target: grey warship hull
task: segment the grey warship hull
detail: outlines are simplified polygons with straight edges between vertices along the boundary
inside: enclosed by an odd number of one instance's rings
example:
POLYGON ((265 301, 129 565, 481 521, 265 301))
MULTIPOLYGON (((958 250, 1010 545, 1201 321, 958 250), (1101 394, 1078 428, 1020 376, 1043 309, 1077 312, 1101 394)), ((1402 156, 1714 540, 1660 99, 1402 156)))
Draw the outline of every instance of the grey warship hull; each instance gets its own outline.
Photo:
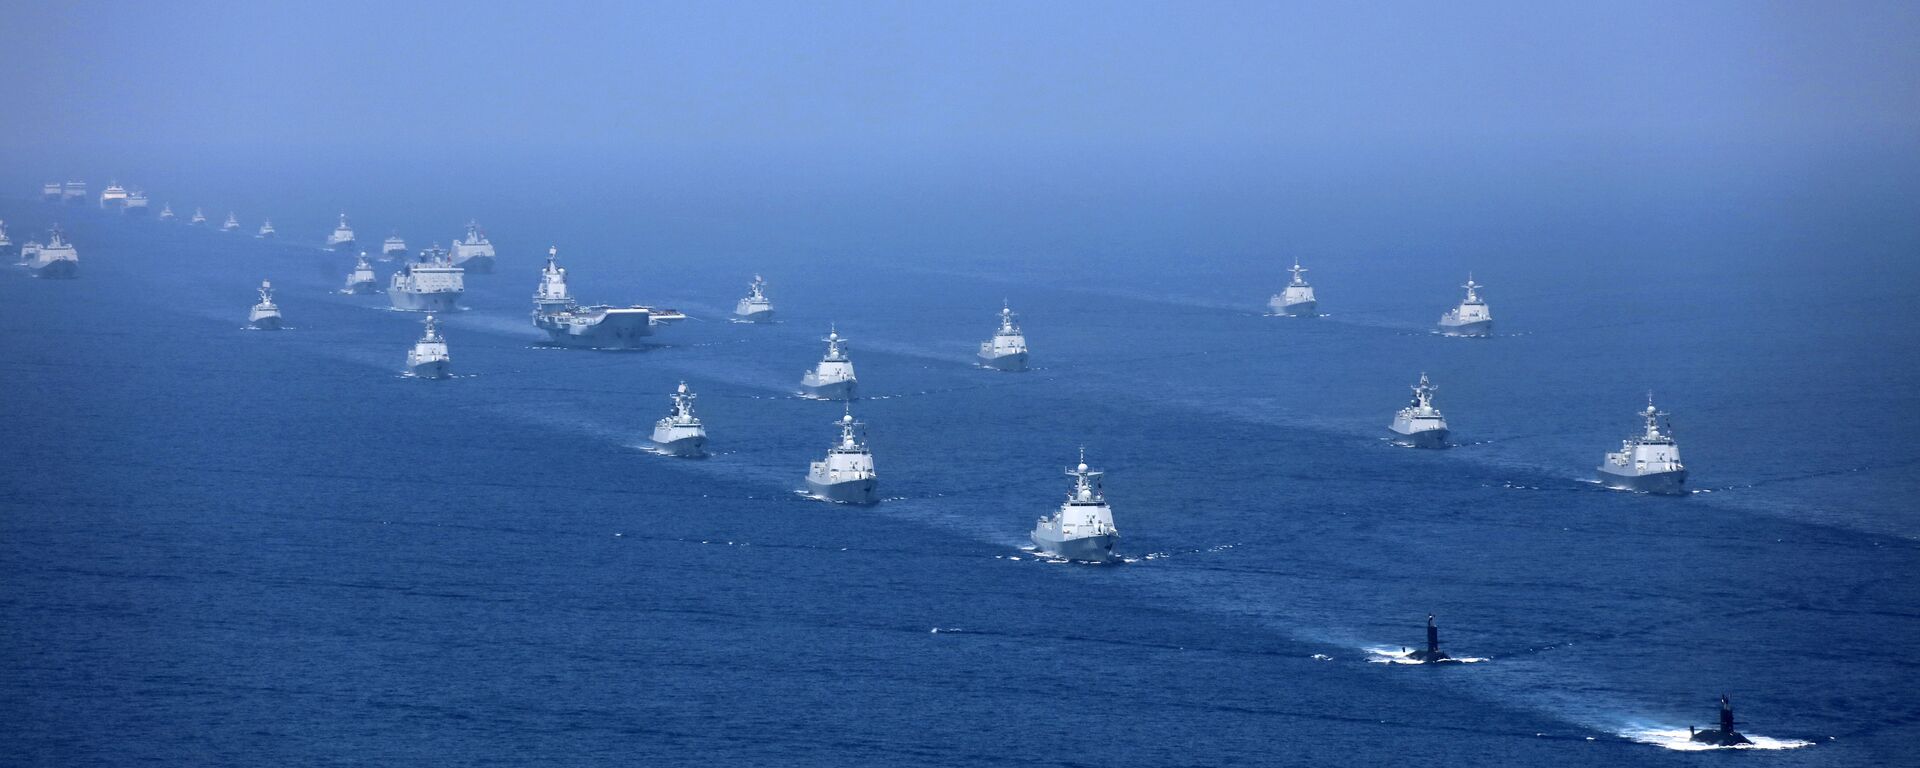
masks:
POLYGON ((872 478, 831 483, 823 483, 809 477, 806 482, 809 493, 818 498, 840 503, 866 505, 877 504, 879 500, 877 493, 877 480, 872 478))
POLYGON ((77 277, 77 262, 69 260, 58 260, 43 266, 31 268, 33 276, 45 279, 72 279, 77 277))
POLYGON ((1438 330, 1442 335, 1461 337, 1488 337, 1492 335, 1492 320, 1484 320, 1475 322, 1456 324, 1451 324, 1443 322, 1438 325, 1438 330))
POLYGON ((378 292, 376 283, 372 281, 350 283, 346 289, 347 294, 361 295, 372 294, 378 292))
POLYGON ((977 355, 977 359, 982 366, 1002 371, 1015 372, 1027 370, 1028 362, 1028 353, 1022 352, 1013 354, 997 356, 977 355))
POLYGON ((330 248, 335 251, 341 253, 358 253, 357 242, 353 240, 347 240, 330 243, 330 248))
POLYGON ((848 380, 829 384, 815 385, 802 384, 802 392, 807 395, 821 400, 841 400, 852 401, 858 399, 857 392, 857 380, 848 380))
POLYGON ((685 458, 698 458, 706 456, 705 446, 706 438, 703 434, 664 442, 658 440, 652 441, 659 451, 667 455, 685 458))
POLYGON ((1030 539, 1039 551, 1057 557, 1070 560, 1093 562, 1111 562, 1118 559, 1112 551, 1118 540, 1118 534, 1109 534, 1069 539, 1054 538, 1041 531, 1037 530, 1030 534, 1030 539))
POLYGON ((1686 493, 1684 486, 1687 476, 1687 470, 1683 469, 1674 471, 1642 474, 1622 474, 1605 465, 1597 468, 1596 472, 1599 482, 1608 488, 1660 495, 1682 495, 1686 493))
POLYGON ((275 316, 257 318, 250 321, 251 327, 257 330, 280 330, 282 327, 282 320, 280 316, 274 315, 275 316))
POLYGON ((411 366, 409 371, 415 378, 434 379, 444 379, 450 377, 450 361, 444 360, 436 360, 411 366))
POLYGON ((583 316, 579 322, 566 322, 564 314, 536 314, 533 321, 536 326, 547 333, 550 342, 568 347, 602 349, 635 349, 649 346, 652 331, 650 314, 642 312, 608 312, 595 321, 583 316))
POLYGON ((492 274, 495 270, 495 256, 475 256, 463 260, 455 259, 455 265, 464 268, 468 274, 492 274))
POLYGON ((743 314, 736 312, 733 317, 736 321, 750 323, 766 323, 772 321, 774 314, 774 310, 768 309, 767 310, 755 311, 743 314))
POLYGON ((1435 429, 1418 431, 1407 433, 1389 428, 1396 442, 1416 448, 1438 449, 1447 447, 1450 431, 1446 429, 1435 429))
POLYGON ((388 295, 393 308, 405 311, 440 312, 450 312, 456 309, 461 293, 451 292, 418 293, 403 291, 389 291, 388 295))
POLYGON ((1308 301, 1291 304, 1279 304, 1271 306, 1275 313, 1286 316, 1295 317, 1317 317, 1317 301, 1308 301))

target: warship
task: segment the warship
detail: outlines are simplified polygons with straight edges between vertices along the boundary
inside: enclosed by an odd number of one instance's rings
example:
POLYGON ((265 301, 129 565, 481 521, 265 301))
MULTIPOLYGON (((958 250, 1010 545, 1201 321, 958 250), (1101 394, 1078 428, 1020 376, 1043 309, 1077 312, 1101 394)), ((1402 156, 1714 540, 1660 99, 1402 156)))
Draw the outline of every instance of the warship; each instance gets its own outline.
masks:
POLYGON ((62 186, 59 182, 43 183, 42 190, 42 200, 45 202, 59 202, 63 196, 62 186))
POLYGON ((819 499, 850 504, 876 504, 879 500, 877 493, 877 477, 872 453, 861 438, 865 424, 857 421, 847 411, 837 423, 841 431, 841 438, 828 452, 825 460, 812 462, 806 480, 809 492, 819 499))
POLYGON ((66 239, 57 225, 50 232, 48 243, 43 246, 36 243, 29 243, 22 248, 22 262, 36 277, 52 279, 68 279, 77 277, 78 258, 76 248, 66 239))
POLYGON ((83 203, 87 193, 87 184, 82 181, 68 181, 62 187, 62 202, 69 203, 83 203))
POLYGON ((241 225, 237 219, 236 215, 230 211, 229 215, 220 227, 220 231, 225 232, 235 231, 239 229, 241 225))
POLYGON ((279 330, 282 325, 282 316, 280 310, 272 299, 272 289, 269 281, 263 280, 259 289, 260 301, 252 307, 249 316, 249 324, 252 328, 260 330, 279 330))
POLYGON ((1753 744, 1751 740, 1734 729, 1735 724, 1734 713, 1727 696, 1723 694, 1720 698, 1719 723, 1716 729, 1704 730, 1689 726, 1690 742, 1707 744, 1716 746, 1729 747, 1753 744))
POLYGON ((531 320, 536 327, 547 332, 550 341, 565 346, 604 349, 632 349, 644 347, 655 326, 686 319, 686 315, 676 310, 637 305, 618 307, 603 305, 580 306, 568 294, 565 270, 557 266, 557 248, 550 246, 548 259, 535 295, 531 320))
POLYGON ((1449 431, 1445 420, 1440 411, 1432 406, 1432 394, 1437 388, 1430 384, 1427 375, 1423 372, 1417 385, 1413 386, 1414 397, 1408 406, 1399 410, 1390 425, 1389 430, 1397 435, 1401 443, 1421 448, 1446 448, 1449 431))
POLYGON ((705 456, 706 434, 702 423, 693 413, 693 400, 697 396, 690 392, 685 382, 681 382, 672 397, 674 407, 668 416, 657 421, 650 440, 663 452, 675 456, 692 458, 705 456))
POLYGON ((1437 325, 1443 335, 1465 337, 1486 337, 1491 335, 1492 319, 1486 302, 1478 296, 1477 290, 1487 286, 1476 283, 1470 275, 1468 282, 1462 286, 1467 292, 1460 305, 1444 314, 1437 325))
POLYGON ((424 322, 424 334, 408 353, 407 360, 408 373, 419 378, 442 379, 450 377, 450 356, 446 341, 437 330, 437 322, 434 314, 428 314, 424 322))
POLYGON ((1304 317, 1312 317, 1317 315, 1317 301, 1312 286, 1306 282, 1302 276, 1308 270, 1301 267, 1297 259, 1294 265, 1290 270, 1293 278, 1280 294, 1276 294, 1270 299, 1269 306, 1271 313, 1277 315, 1304 317))
POLYGON ((1607 453, 1603 461, 1597 468, 1598 479, 1602 484, 1615 489, 1670 495, 1683 495, 1687 471, 1680 458, 1677 443, 1673 437, 1670 422, 1663 431, 1660 419, 1670 414, 1656 410, 1649 392, 1647 408, 1642 412, 1645 424, 1642 435, 1623 440, 1620 451, 1607 453))
POLYGON ((1004 303, 1000 316, 1000 325, 992 338, 980 344, 977 356, 982 366, 997 370, 1014 372, 1027 370, 1028 348, 1022 331, 1014 321, 1014 314, 1004 303))
POLYGON ((16 266, 26 267, 35 262, 42 247, 42 246, 37 240, 30 240, 20 246, 16 262, 16 266))
POLYGON ((384 239, 379 260, 384 261, 391 261, 397 259, 405 259, 409 253, 404 240, 398 236, 397 232, 384 239))
POLYGON ((348 223, 346 214, 340 213, 338 226, 327 236, 326 245, 336 251, 347 252, 353 252, 357 250, 357 244, 354 233, 348 223))
POLYGON ((1104 498, 1102 483, 1104 472, 1090 470, 1082 448, 1078 465, 1066 470, 1066 475, 1075 479, 1072 490, 1054 515, 1039 518, 1030 534, 1030 539, 1039 551, 1064 559, 1095 562, 1109 562, 1117 559, 1112 550, 1120 537, 1113 521, 1112 512, 1104 498))
POLYGON ((1434 614, 1429 614, 1427 618, 1426 633, 1426 649, 1412 651, 1407 654, 1407 658, 1422 664, 1433 664, 1453 662, 1457 661, 1440 649, 1439 636, 1434 614))
POLYGON ((176 215, 172 210, 169 204, 163 204, 163 208, 158 215, 158 220, 163 221, 172 221, 176 219, 176 215))
POLYGON ((830 327, 830 335, 824 339, 828 345, 826 354, 818 364, 804 374, 802 382, 803 393, 819 399, 851 401, 857 399, 857 383, 853 366, 844 349, 845 339, 837 334, 837 329, 830 327))
POLYGON ((348 275, 344 292, 350 294, 369 294, 377 292, 377 276, 369 261, 366 252, 361 252, 358 257, 353 271, 348 275))
POLYGON ((256 234, 256 239, 264 239, 273 238, 277 235, 270 219, 265 219, 256 234))
POLYGON ((406 311, 446 312, 455 310, 464 292, 464 270, 449 263, 445 252, 435 244, 422 251, 417 262, 404 265, 392 275, 387 293, 393 308, 406 311))
POLYGON ((757 323, 771 322, 774 313, 773 306, 764 291, 765 283, 761 276, 756 274, 749 287, 749 292, 747 296, 739 300, 733 313, 736 320, 757 323))
POLYGON ((453 245, 453 263, 473 273, 480 274, 493 273, 495 264, 495 251, 493 246, 475 222, 469 221, 464 239, 456 241, 453 245))
POLYGON ((7 234, 4 221, 0 219, 0 248, 6 248, 12 246, 12 243, 7 234))
POLYGON ((143 216, 149 213, 149 198, 143 191, 135 190, 129 192, 124 204, 124 212, 130 216, 143 216))
POLYGON ((101 194, 98 201, 99 207, 103 209, 120 210, 124 209, 128 195, 127 189, 112 180, 101 194))
POLYGON ((207 220, 203 212, 200 208, 196 208, 189 220, 189 225, 199 225, 204 224, 207 220))

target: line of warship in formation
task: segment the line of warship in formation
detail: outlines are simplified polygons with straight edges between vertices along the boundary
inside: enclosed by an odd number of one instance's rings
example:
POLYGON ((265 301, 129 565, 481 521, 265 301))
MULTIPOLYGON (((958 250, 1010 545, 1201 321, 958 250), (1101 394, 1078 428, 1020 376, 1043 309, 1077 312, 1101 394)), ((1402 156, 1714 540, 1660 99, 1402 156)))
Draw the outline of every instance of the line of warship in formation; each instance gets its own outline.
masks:
MULTIPOLYGON (((435 313, 457 310, 468 269, 491 273, 496 258, 492 245, 471 222, 451 256, 434 244, 393 274, 387 293, 395 309, 427 312, 423 334, 407 353, 406 373, 421 379, 445 379, 451 376, 451 357, 435 313)), ((634 346, 658 325, 687 318, 680 312, 644 307, 579 306, 569 293, 565 270, 557 265, 557 248, 550 247, 534 299, 533 322, 556 342, 569 346, 620 348, 634 346)), ((1089 469, 1083 447, 1078 465, 1065 471, 1073 486, 1055 512, 1039 518, 1028 535, 1035 551, 1068 561, 1116 563, 1119 535, 1102 487, 1104 472, 1089 469)), ((1622 441, 1620 450, 1606 453, 1596 472, 1600 483, 1610 488, 1653 494, 1682 494, 1687 474, 1666 412, 1658 410, 1649 393, 1642 433, 1622 441)), ((838 503, 868 505, 880 502, 873 454, 864 438, 865 424, 854 419, 848 404, 835 424, 841 434, 822 460, 810 462, 805 487, 812 497, 838 503)), ((1447 448, 1450 428, 1432 399, 1436 388, 1422 372, 1410 403, 1396 413, 1388 428, 1398 442, 1420 448, 1447 448)), ((672 410, 656 422, 650 440, 661 454, 684 457, 706 456, 707 432, 693 410, 694 394, 683 381, 671 396, 672 410)), ((844 337, 830 327, 825 356, 802 377, 802 393, 818 399, 850 401, 857 399, 857 381, 844 337)), ((1027 369, 1027 342, 1010 308, 1003 303, 998 330, 978 348, 980 366, 1007 372, 1027 369)), ((77 250, 55 224, 45 245, 32 241, 21 246, 20 263, 42 278, 75 277, 78 261, 77 250)), ((1464 300, 1440 319, 1441 334, 1484 338, 1491 334, 1492 317, 1470 274, 1464 300)), ((1289 284, 1268 303, 1273 315, 1316 317, 1317 299, 1297 260, 1289 284)), ((1722 695, 1718 728, 1689 728, 1691 742, 1720 747, 1751 745, 1751 740, 1734 729, 1732 706, 1722 695)), ((755 274, 747 296, 737 303, 733 320, 764 324, 774 316, 763 278, 755 274)), ((270 282, 262 281, 248 324, 263 331, 282 328, 283 318, 270 282)), ((1461 662, 1441 650, 1435 616, 1428 614, 1425 649, 1403 651, 1408 662, 1429 665, 1461 662)), ((145 195, 113 183, 100 196, 100 207, 131 213, 145 207, 145 195)), ((345 294, 375 293, 378 276, 363 250, 347 278, 345 294)), ((87 197, 84 182, 44 184, 44 198, 69 204, 87 197)), ((351 252, 356 241, 344 213, 326 243, 332 249, 351 252)), ((395 234, 384 241, 380 260, 405 259, 406 243, 395 234)), ((198 207, 187 224, 200 226, 208 220, 198 207)), ((239 229, 238 218, 230 212, 221 231, 239 229)), ((0 248, 13 245, 0 221, 0 248)), ((272 237, 271 221, 262 224, 257 237, 272 237)), ((159 215, 164 222, 175 219, 170 204, 159 215)))
POLYGON ((635 349, 645 346, 655 327, 686 319, 686 315, 676 310, 639 305, 616 307, 605 305, 581 306, 570 296, 566 280, 566 270, 557 265, 557 247, 550 247, 545 267, 533 298, 532 324, 546 332, 551 342, 565 346, 601 349, 635 349))

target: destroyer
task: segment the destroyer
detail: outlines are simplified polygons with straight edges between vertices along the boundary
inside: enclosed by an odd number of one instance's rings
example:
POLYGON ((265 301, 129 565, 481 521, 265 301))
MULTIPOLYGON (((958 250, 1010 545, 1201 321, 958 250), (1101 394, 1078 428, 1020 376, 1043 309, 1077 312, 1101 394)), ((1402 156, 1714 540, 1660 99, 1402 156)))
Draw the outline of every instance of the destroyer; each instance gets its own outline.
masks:
POLYGON ((350 294, 370 294, 377 291, 377 276, 371 265, 365 252, 361 252, 358 257, 353 271, 348 275, 344 292, 350 294))
POLYGON ((22 248, 21 261, 36 277, 52 279, 68 279, 77 277, 78 258, 76 249, 65 237, 57 225, 50 232, 48 243, 43 246, 30 242, 22 248))
POLYGON ((445 312, 455 310, 464 292, 464 270, 449 263, 444 252, 436 244, 421 252, 418 262, 405 265, 391 277, 388 294, 392 308, 407 311, 445 312))
POLYGON ((1028 362, 1028 348, 1022 331, 1014 321, 1014 313, 1003 303, 999 327, 991 339, 980 344, 977 356, 982 366, 1003 371, 1026 371, 1028 362))
POLYGON ((1033 543, 1042 552, 1065 559, 1095 562, 1109 562, 1116 559, 1113 550, 1119 536, 1113 521, 1112 512, 1104 497, 1102 483, 1104 472, 1089 470, 1082 448, 1078 465, 1065 471, 1067 476, 1074 478, 1073 489, 1054 515, 1040 518, 1029 535, 1033 543))
POLYGON ((450 356, 446 342, 437 330, 437 323, 434 315, 429 314, 424 321, 425 330, 423 336, 408 353, 407 360, 408 372, 415 377, 431 379, 444 379, 450 376, 450 356))
POLYGON ((657 421, 650 440, 664 453, 675 456, 692 458, 705 456, 706 434, 702 423, 693 413, 693 401, 696 396, 690 392, 685 382, 681 382, 672 398, 674 407, 668 416, 657 421))
POLYGON ((873 456, 861 437, 864 430, 864 423, 856 422, 848 411, 838 423, 842 433, 839 442, 830 448, 825 459, 811 463, 806 481, 809 492, 818 499, 853 504, 876 504, 879 500, 877 494, 877 477, 873 456))
POLYGON ((845 353, 844 345, 847 340, 837 335, 837 329, 830 328, 830 335, 824 339, 828 345, 826 354, 816 366, 804 374, 802 384, 803 393, 818 399, 851 401, 857 399, 857 381, 852 363, 845 353))
POLYGON ((384 240, 380 257, 380 261, 389 261, 406 258, 408 250, 404 240, 398 236, 396 232, 384 240))
POLYGON ((1728 697, 1724 693, 1720 698, 1719 724, 1717 729, 1701 730, 1689 725, 1690 741, 1717 746, 1728 747, 1753 744, 1752 741, 1734 729, 1735 723, 1734 714, 1728 697))
POLYGON ((1647 407, 1642 413, 1645 424, 1642 435, 1624 440, 1619 451, 1606 453, 1602 464, 1597 467, 1598 478, 1603 485, 1617 489, 1669 495, 1683 495, 1687 471, 1681 460, 1677 444, 1673 437, 1670 422, 1663 431, 1660 419, 1670 414, 1657 411, 1650 392, 1647 407))
POLYGON ((0 221, 0 249, 11 247, 12 243, 7 234, 4 221, 0 221))
POLYGON ((203 212, 200 208, 196 208, 189 220, 189 225, 199 225, 204 224, 207 220, 203 212))
POLYGON ((1486 337, 1491 335, 1492 321, 1489 309, 1485 301, 1479 297, 1477 290, 1486 286, 1475 283, 1470 274, 1468 282, 1462 286, 1467 292, 1460 305, 1444 314, 1437 325, 1443 335, 1465 337, 1486 337))
POLYGON ((568 294, 565 270, 556 266, 557 248, 550 247, 548 260, 534 298, 532 324, 548 333, 550 341, 566 346, 605 349, 633 349, 645 346, 655 326, 686 319, 685 315, 677 310, 661 309, 640 305, 617 307, 606 305, 579 306, 568 294))
POLYGON ((345 252, 353 252, 357 250, 357 244, 354 232, 349 225, 346 214, 340 213, 339 222, 335 230, 330 233, 326 241, 326 245, 336 251, 345 252))
POLYGON ((149 197, 143 191, 136 190, 129 192, 125 203, 125 214, 132 216, 144 216, 150 212, 149 206, 150 202, 149 197))
POLYGON ((1296 262, 1290 269, 1292 276, 1291 282, 1281 292, 1270 299, 1269 306, 1272 313, 1278 315, 1305 317, 1317 316, 1317 302, 1313 288, 1302 276, 1307 270, 1300 266, 1296 258, 1296 262))
POLYGON ((279 330, 282 326, 282 316, 279 309, 272 299, 272 289, 269 281, 263 280, 259 289, 260 301, 252 307, 249 317, 249 323, 252 328, 260 330, 279 330))
POLYGON ((272 224, 270 219, 265 219, 256 234, 256 239, 267 239, 276 237, 276 232, 272 224))
POLYGON ((172 221, 176 219, 176 215, 172 210, 169 204, 163 204, 163 207, 158 216, 159 221, 172 221))
POLYGON ((62 202, 73 204, 83 202, 88 193, 86 183, 82 181, 68 181, 62 187, 62 202))
POLYGON ((473 273, 480 274, 493 273, 495 263, 495 251, 493 246, 475 222, 469 221, 464 239, 456 241, 453 246, 453 263, 473 273))
POLYGON ((230 211, 229 215, 219 229, 223 232, 229 232, 238 230, 241 226, 235 214, 230 211))
POLYGON ((110 181, 109 185, 104 189, 99 199, 99 208, 119 211, 124 209, 128 196, 128 191, 116 181, 110 181))
POLYGON ((1414 397, 1408 406, 1399 410, 1389 427, 1402 443, 1420 448, 1446 448, 1449 432, 1447 424, 1441 412, 1432 406, 1432 395, 1437 388, 1430 384, 1427 375, 1423 372, 1417 385, 1412 387, 1414 397))
POLYGON ((765 283, 761 276, 756 274, 750 285, 748 295, 739 300, 733 313, 736 320, 743 322, 762 323, 771 321, 774 314, 773 305, 764 292, 765 283))

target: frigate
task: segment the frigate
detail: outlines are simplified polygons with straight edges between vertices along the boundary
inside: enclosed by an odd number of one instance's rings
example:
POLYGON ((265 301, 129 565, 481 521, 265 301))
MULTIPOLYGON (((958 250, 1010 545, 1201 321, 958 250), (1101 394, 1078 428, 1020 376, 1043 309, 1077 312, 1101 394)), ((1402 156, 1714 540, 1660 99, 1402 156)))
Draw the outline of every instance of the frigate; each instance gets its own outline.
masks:
POLYGON ((437 330, 437 322, 435 316, 429 313, 424 322, 424 335, 410 350, 407 357, 407 365, 408 373, 419 378, 442 379, 450 377, 450 364, 451 360, 446 341, 437 330))
POLYGON ((737 303, 734 313, 735 319, 744 322, 762 323, 771 321, 774 314, 773 305, 764 292, 765 283, 761 276, 756 274, 749 286, 749 293, 737 303))
POLYGON ((1734 713, 1727 695, 1723 694, 1720 698, 1719 720, 1718 727, 1713 729, 1698 729, 1689 725, 1690 741, 1716 746, 1729 747, 1752 744, 1752 740, 1735 730, 1734 713))
POLYGON ((42 200, 45 202, 58 202, 62 200, 63 194, 63 190, 62 186, 59 182, 43 183, 42 190, 42 200))
POLYGON ((1412 387, 1414 395, 1410 404, 1397 412, 1388 429, 1398 436, 1398 442, 1420 448, 1443 448, 1447 446, 1448 426, 1441 412, 1432 405, 1432 395, 1437 388, 1430 384, 1427 375, 1423 372, 1418 383, 1412 387))
POLYGON ((1684 485, 1687 474, 1669 423, 1663 431, 1660 419, 1670 414, 1656 410, 1649 392, 1647 408, 1643 411, 1644 429, 1642 434, 1622 441, 1619 452, 1609 452, 1597 469, 1598 480, 1610 488, 1659 494, 1676 495, 1684 494, 1684 485))
POLYGON ((982 366, 1003 371, 1026 371, 1028 362, 1028 348, 1022 331, 1014 320, 1014 314, 1005 303, 999 316, 1000 324, 992 338, 980 344, 977 357, 982 366))
POLYGON ((326 245, 336 251, 343 252, 357 252, 357 243, 354 232, 349 225, 346 214, 340 213, 337 227, 327 236, 326 245))
POLYGON ((67 181, 62 188, 62 202, 73 204, 83 203, 88 194, 86 182, 80 181, 67 181))
POLYGON ((1443 335, 1466 337, 1484 337, 1492 335, 1492 318, 1486 302, 1478 296, 1478 290, 1487 286, 1476 283, 1470 274, 1468 282, 1461 286, 1467 291, 1464 300, 1455 308, 1444 314, 1437 325, 1443 335))
POLYGON ((692 458, 705 456, 706 435, 703 424, 693 413, 693 400, 697 396, 690 392, 686 382, 681 382, 672 397, 673 407, 669 415, 657 421, 650 440, 663 452, 675 456, 692 458))
POLYGON ((256 234, 256 238, 261 239, 267 239, 276 237, 276 232, 272 224, 270 219, 265 219, 256 234))
POLYGON ((380 256, 380 261, 391 261, 397 259, 405 259, 409 253, 404 240, 398 236, 397 232, 384 239, 380 256))
POLYGON ((464 270, 449 263, 445 251, 436 244, 422 251, 417 262, 404 265, 392 275, 387 293, 393 308, 406 311, 446 312, 455 310, 464 292, 464 270))
POLYGON ((220 227, 220 231, 225 232, 237 231, 242 226, 234 213, 230 211, 229 215, 220 227))
POLYGON ((618 307, 607 305, 582 306, 574 302, 567 291, 565 270, 557 267, 557 248, 550 247, 547 264, 536 292, 531 319, 534 326, 547 332, 550 341, 565 346, 601 349, 634 349, 647 346, 655 327, 686 319, 686 315, 676 310, 637 305, 618 307))
POLYGON ((1440 649, 1439 635, 1434 614, 1428 614, 1426 628, 1426 649, 1410 651, 1406 657, 1421 664, 1433 664, 1453 662, 1457 661, 1440 649))
POLYGON ((365 252, 361 252, 358 257, 354 268, 347 277, 344 292, 350 294, 369 294, 377 292, 377 276, 365 252))
POLYGON ((158 220, 163 221, 172 221, 176 219, 176 215, 172 210, 170 204, 163 204, 163 208, 158 215, 158 220))
POLYGON ((282 318, 281 311, 273 301, 272 296, 271 282, 263 280, 259 289, 260 301, 252 307, 249 316, 249 324, 252 328, 260 330, 279 330, 282 326, 282 318))
POLYGON ((464 238, 456 241, 453 246, 453 263, 474 274, 493 273, 495 264, 495 249, 476 222, 469 221, 464 238))
POLYGON ((824 460, 811 462, 806 481, 809 492, 818 499, 853 504, 876 504, 879 500, 877 493, 877 477, 873 456, 863 439, 864 423, 856 421, 848 411, 837 423, 841 431, 841 439, 830 448, 824 460))
POLYGON ((1112 512, 1104 497, 1102 485, 1104 472, 1090 470, 1082 448, 1078 465, 1066 470, 1066 475, 1074 478, 1072 489, 1055 514, 1039 518, 1030 534, 1030 539, 1039 551, 1064 559, 1095 562, 1109 562, 1117 559, 1113 551, 1119 535, 1113 521, 1112 512))
POLYGON ((12 243, 7 233, 4 220, 0 220, 0 248, 12 247, 12 243))
POLYGON ((30 243, 22 247, 22 262, 35 277, 52 279, 68 279, 77 277, 78 257, 76 248, 64 238, 64 234, 56 224, 50 231, 48 244, 30 243))
POLYGON ((31 239, 20 246, 15 266, 26 267, 34 263, 37 259, 42 246, 38 241, 31 239))
POLYGON ((1277 315, 1305 317, 1317 316, 1317 300, 1312 286, 1304 280, 1302 274, 1309 270, 1302 267, 1297 260, 1290 270, 1292 279, 1282 292, 1271 297, 1269 304, 1270 312, 1277 315))
POLYGON ((204 224, 207 220, 201 208, 196 208, 189 220, 189 225, 199 225, 204 224))
POLYGON ((124 212, 130 216, 144 216, 150 213, 150 200, 145 192, 138 190, 133 190, 128 193, 124 206, 124 212))
POLYGON ((830 335, 823 340, 828 344, 827 352, 819 363, 804 374, 801 386, 804 394, 820 399, 851 401, 857 399, 857 382, 853 366, 845 351, 844 346, 847 340, 837 334, 837 329, 830 328, 830 335))
POLYGON ((111 181, 101 194, 98 203, 100 208, 118 211, 123 210, 128 196, 128 191, 116 181, 111 181))

